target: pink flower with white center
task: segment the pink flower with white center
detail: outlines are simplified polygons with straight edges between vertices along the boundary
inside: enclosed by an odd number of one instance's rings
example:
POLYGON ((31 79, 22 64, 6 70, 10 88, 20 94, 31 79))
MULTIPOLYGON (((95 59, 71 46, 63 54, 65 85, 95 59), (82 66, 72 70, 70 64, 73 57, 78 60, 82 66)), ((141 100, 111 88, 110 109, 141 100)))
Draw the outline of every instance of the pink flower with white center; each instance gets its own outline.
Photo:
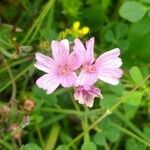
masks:
POLYGON ((83 104, 88 107, 92 107, 94 102, 94 98, 97 97, 103 98, 102 97, 100 89, 96 88, 97 87, 86 85, 82 85, 84 86, 80 86, 76 87, 74 95, 75 100, 76 100, 81 104, 83 104))
POLYGON ((45 72, 46 74, 39 78, 36 82, 37 85, 41 88, 47 91, 47 94, 49 94, 53 92, 60 84, 64 87, 69 87, 74 85, 76 81, 77 77, 77 76, 75 72, 80 66, 81 64, 80 58, 79 60, 75 52, 71 52, 71 54, 69 54, 69 44, 68 40, 65 39, 61 41, 52 41, 51 45, 52 51, 53 59, 40 53, 36 53, 36 58, 37 62, 35 63, 35 67, 45 72))
POLYGON ((117 85, 119 82, 119 78, 121 78, 123 71, 119 68, 122 64, 122 60, 119 58, 120 52, 121 51, 117 48, 114 49, 104 53, 105 54, 100 55, 95 61, 94 56, 94 38, 92 38, 86 42, 86 49, 80 40, 78 39, 77 38, 74 42, 75 44, 73 48, 76 53, 80 55, 80 59, 82 60, 82 67, 81 72, 77 80, 76 85, 82 85, 86 84, 91 85, 97 81, 98 79, 102 80, 107 83, 114 85, 117 85))

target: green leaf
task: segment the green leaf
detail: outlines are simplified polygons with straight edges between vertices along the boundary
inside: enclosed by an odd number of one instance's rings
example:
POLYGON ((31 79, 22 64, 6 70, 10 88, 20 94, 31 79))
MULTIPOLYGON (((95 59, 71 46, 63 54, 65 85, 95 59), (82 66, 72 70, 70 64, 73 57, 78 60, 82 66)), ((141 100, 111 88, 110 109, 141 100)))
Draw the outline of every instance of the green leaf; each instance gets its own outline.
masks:
POLYGON ((116 96, 112 95, 104 95, 104 97, 100 102, 100 106, 103 108, 108 109, 112 107, 117 101, 117 100, 116 96))
POLYGON ((142 93, 140 92, 136 92, 132 93, 128 92, 126 92, 125 91, 124 96, 123 102, 126 103, 130 104, 131 105, 139 105, 141 101, 142 95, 142 93))
MULTIPOLYGON (((150 45, 150 27, 149 29, 150 23, 150 17, 144 17, 144 18, 136 23, 132 24, 129 30, 129 38, 130 44, 127 56, 132 56, 136 57, 137 61, 136 63, 138 63, 139 59, 145 60, 143 62, 147 61, 148 62, 149 62, 150 50, 149 51, 150 45)), ((132 62, 131 64, 133 64, 133 59, 132 62)))
POLYGON ((108 42, 113 42, 115 40, 114 33, 110 30, 106 31, 106 32, 104 36, 105 40, 108 42))
POLYGON ((108 86, 111 91, 113 92, 117 95, 121 96, 123 94, 124 90, 124 88, 122 84, 120 82, 119 84, 115 86, 111 85, 108 86))
POLYGON ((115 25, 115 35, 117 39, 123 38, 126 34, 127 36, 128 30, 128 25, 124 23, 120 22, 117 22, 115 25))
POLYGON ((144 145, 140 143, 139 143, 133 139, 131 138, 130 138, 126 141, 125 150, 145 150, 146 149, 144 145))
POLYGON ((123 51, 124 51, 128 50, 129 46, 129 44, 130 44, 128 40, 126 40, 122 39, 124 40, 120 40, 117 42, 117 46, 123 51))
POLYGON ((59 147, 55 150, 69 150, 69 148, 65 145, 62 145, 58 146, 59 147))
POLYGON ((41 103, 45 103, 49 105, 50 106, 55 105, 57 102, 57 96, 53 94, 47 95, 49 94, 44 93, 46 92, 36 86, 34 86, 33 89, 33 95, 38 102, 41 103))
POLYGON ((113 127, 109 128, 107 131, 106 129, 105 135, 109 141, 114 142, 118 140, 120 133, 118 129, 113 127))
POLYGON ((130 69, 130 73, 132 80, 136 83, 142 82, 144 79, 140 70, 137 66, 135 66, 130 69))
POLYGON ((127 103, 125 103, 123 104, 124 114, 125 118, 129 119, 133 118, 136 112, 139 107, 139 105, 131 105, 127 103))
POLYGON ((23 146, 22 146, 20 150, 42 150, 37 144, 33 143, 30 143, 25 145, 23 146))
POLYGON ((143 5, 137 2, 133 1, 129 1, 125 2, 121 7, 120 6, 119 13, 121 17, 128 20, 132 22, 136 22, 140 20, 145 14, 147 10, 143 5))
POLYGON ((144 128, 144 133, 146 136, 147 137, 150 139, 150 125, 148 126, 149 125, 145 125, 144 128))
POLYGON ((81 148, 81 150, 96 150, 97 149, 95 144, 92 142, 87 142, 83 144, 81 148))
POLYGON ((94 143, 101 146, 101 145, 105 145, 106 144, 106 140, 105 135, 103 132, 100 132, 95 134, 93 139, 94 143))

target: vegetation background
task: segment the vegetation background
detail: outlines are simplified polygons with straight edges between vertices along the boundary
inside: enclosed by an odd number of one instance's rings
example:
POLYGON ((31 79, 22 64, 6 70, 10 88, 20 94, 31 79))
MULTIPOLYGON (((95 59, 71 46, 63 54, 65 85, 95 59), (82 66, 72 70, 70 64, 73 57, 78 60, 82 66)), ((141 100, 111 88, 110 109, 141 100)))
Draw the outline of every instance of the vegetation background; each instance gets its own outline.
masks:
POLYGON ((31 0, 1 0, 0 3, 0 150, 70 150, 142 150, 146 150, 150 149, 150 0, 132 0, 128 1, 124 0, 31 0), (118 47, 121 49, 121 56, 123 60, 123 66, 124 74, 119 85, 115 86, 108 85, 98 80, 97 86, 102 90, 104 98, 101 100, 96 98, 94 108, 88 109, 78 104, 72 98, 73 90, 60 88, 50 95, 46 95, 45 92, 38 88, 35 84, 36 79, 43 73, 34 68, 35 56, 35 52, 39 52, 50 55, 50 44, 52 40, 57 39, 68 38, 71 42, 76 38, 80 38, 83 42, 91 37, 95 37, 96 44, 94 52, 98 55, 108 50, 118 47))

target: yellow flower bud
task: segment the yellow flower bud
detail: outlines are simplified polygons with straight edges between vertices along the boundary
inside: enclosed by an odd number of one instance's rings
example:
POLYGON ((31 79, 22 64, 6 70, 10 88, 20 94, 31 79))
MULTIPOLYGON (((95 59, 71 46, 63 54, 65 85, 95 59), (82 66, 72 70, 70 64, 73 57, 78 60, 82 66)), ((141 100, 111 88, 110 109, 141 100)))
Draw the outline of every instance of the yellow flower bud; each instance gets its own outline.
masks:
POLYGON ((73 30, 77 31, 78 30, 80 26, 80 22, 79 21, 75 21, 77 22, 74 22, 73 26, 73 30))
POLYGON ((90 30, 89 27, 86 26, 82 28, 82 35, 84 35, 88 33, 89 33, 90 30))

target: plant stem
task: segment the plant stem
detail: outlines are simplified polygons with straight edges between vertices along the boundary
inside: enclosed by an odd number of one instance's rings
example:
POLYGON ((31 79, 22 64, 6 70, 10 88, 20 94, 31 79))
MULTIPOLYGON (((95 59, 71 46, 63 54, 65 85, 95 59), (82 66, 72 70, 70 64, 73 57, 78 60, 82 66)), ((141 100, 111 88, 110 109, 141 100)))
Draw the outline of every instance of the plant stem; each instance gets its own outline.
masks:
POLYGON ((127 126, 137 134, 143 138, 147 141, 150 142, 150 140, 137 128, 133 123, 128 120, 118 111, 115 112, 115 113, 120 120, 124 122, 127 126))
MULTIPOLYGON (((47 108, 49 109, 43 108, 42 111, 53 112, 67 114, 72 114, 80 116, 85 116, 85 112, 84 111, 80 111, 68 109, 64 109, 58 108, 60 109, 54 108, 47 108)), ((94 109, 92 110, 88 110, 87 112, 87 116, 91 117, 91 115, 101 114, 103 111, 103 109, 94 109)))
POLYGON ((33 39, 37 33, 39 29, 42 24, 43 21, 47 14, 49 10, 53 5, 55 1, 56 0, 49 0, 42 11, 38 18, 36 19, 34 23, 30 29, 21 43, 23 44, 27 42, 28 39, 28 42, 31 42, 32 39, 33 41, 33 39))
POLYGON ((8 71, 12 84, 12 92, 10 100, 11 107, 12 105, 12 108, 14 104, 16 99, 16 85, 13 74, 10 68, 6 59, 4 59, 4 62, 8 71))
MULTIPOLYGON (((73 144, 81 138, 82 138, 83 135, 87 132, 88 132, 95 126, 110 114, 114 111, 115 111, 118 106, 122 103, 123 99, 125 96, 124 96, 123 96, 119 98, 120 100, 109 109, 105 111, 105 113, 101 116, 94 122, 93 123, 88 129, 80 134, 75 138, 68 144, 68 147, 72 146, 73 144)), ((144 82, 150 78, 150 73, 146 78, 135 87, 130 93, 132 93, 140 87, 144 82)), ((126 96, 127 98, 129 95, 126 96)))
POLYGON ((117 128, 121 131, 127 134, 140 142, 141 142, 146 145, 150 146, 150 143, 142 139, 138 136, 132 132, 122 127, 115 123, 112 123, 112 125, 116 128, 117 128))
POLYGON ((45 145, 42 134, 41 133, 38 123, 36 121, 36 129, 40 143, 43 149, 44 149, 45 145))
MULTIPOLYGON (((33 64, 31 64, 27 67, 21 72, 16 76, 14 77, 14 81, 15 81, 23 75, 32 67, 33 67, 33 64)), ((8 81, 4 86, 0 88, 0 92, 1 92, 6 89, 6 88, 12 84, 12 81, 8 81)))

